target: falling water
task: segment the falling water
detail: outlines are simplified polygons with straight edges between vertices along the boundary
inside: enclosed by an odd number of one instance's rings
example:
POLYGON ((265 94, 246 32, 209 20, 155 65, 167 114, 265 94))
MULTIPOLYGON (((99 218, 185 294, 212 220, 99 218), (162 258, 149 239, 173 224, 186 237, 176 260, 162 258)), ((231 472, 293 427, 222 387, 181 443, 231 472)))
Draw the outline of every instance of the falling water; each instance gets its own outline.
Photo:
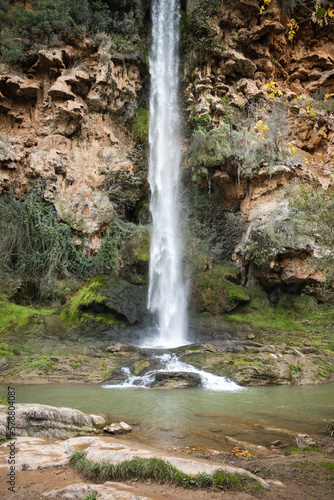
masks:
POLYGON ((186 343, 186 305, 185 290, 181 274, 181 247, 179 225, 179 188, 180 140, 178 98, 178 81, 179 59, 178 51, 179 39, 179 21, 180 15, 179 0, 154 0, 152 10, 152 45, 150 57, 151 88, 150 99, 150 117, 149 138, 150 146, 149 169, 149 180, 151 188, 151 200, 150 207, 153 223, 150 256, 150 279, 148 299, 148 309, 157 316, 159 334, 155 336, 154 345, 172 347, 186 343))

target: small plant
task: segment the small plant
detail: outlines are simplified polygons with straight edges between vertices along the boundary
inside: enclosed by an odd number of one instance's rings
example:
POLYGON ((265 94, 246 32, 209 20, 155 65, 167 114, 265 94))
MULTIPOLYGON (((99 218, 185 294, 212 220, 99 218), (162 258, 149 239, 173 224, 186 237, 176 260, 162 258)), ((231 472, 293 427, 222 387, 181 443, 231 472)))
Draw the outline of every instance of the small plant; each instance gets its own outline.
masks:
POLYGON ((297 374, 297 373, 301 372, 301 367, 300 365, 296 365, 290 364, 289 366, 291 375, 297 374))
POLYGON ((97 491, 93 491, 93 492, 84 497, 83 500, 97 500, 98 496, 98 492, 97 491))

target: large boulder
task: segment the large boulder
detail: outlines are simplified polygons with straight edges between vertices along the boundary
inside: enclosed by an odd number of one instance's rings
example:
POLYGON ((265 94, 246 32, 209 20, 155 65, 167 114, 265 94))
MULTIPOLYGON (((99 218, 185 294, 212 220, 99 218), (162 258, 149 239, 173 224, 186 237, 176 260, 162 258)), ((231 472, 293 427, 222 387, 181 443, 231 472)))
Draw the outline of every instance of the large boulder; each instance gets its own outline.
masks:
MULTIPOLYGON (((64 439, 75 436, 99 433, 106 425, 106 419, 100 415, 86 414, 78 410, 64 407, 56 407, 39 404, 25 404, 21 405, 15 405, 15 436, 30 436, 48 438, 64 439)), ((4 406, 0 408, 0 437, 6 437, 7 418, 6 407, 4 406)))

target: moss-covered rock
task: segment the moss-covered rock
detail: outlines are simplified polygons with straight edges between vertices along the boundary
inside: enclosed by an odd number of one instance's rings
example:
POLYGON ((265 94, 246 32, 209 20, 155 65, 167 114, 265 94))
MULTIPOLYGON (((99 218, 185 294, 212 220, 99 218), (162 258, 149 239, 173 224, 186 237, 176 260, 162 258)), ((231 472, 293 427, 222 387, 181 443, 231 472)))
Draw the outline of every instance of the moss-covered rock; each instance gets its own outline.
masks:
POLYGON ((27 326, 35 319, 42 316, 47 316, 52 314, 56 311, 53 309, 35 309, 31 307, 22 306, 6 301, 0 301, 0 332, 1 334, 5 333, 10 330, 16 330, 27 326))
POLYGON ((192 312, 208 312, 214 315, 222 314, 233 310, 239 303, 249 301, 250 298, 245 288, 231 281, 232 278, 235 282, 238 272, 238 268, 232 266, 214 265, 212 269, 204 270, 197 276, 193 279, 190 300, 192 312))
POLYGON ((147 290, 116 277, 97 277, 92 279, 81 288, 72 298, 68 307, 61 313, 61 317, 64 322, 71 326, 75 326, 85 321, 92 320, 101 321, 109 327, 116 323, 127 324, 144 324, 148 321, 147 302, 147 290))

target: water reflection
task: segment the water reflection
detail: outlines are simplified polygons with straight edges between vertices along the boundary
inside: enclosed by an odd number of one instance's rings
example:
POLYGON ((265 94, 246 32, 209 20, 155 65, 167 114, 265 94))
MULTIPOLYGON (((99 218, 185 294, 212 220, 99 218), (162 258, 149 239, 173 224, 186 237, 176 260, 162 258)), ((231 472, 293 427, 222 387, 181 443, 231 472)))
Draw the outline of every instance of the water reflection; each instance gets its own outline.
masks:
POLYGON ((182 443, 199 445, 206 448, 226 449, 221 437, 227 435, 261 444, 268 444, 274 433, 267 430, 268 437, 260 430, 264 428, 281 428, 288 431, 314 434, 324 432, 327 422, 332 419, 334 408, 333 393, 334 383, 325 385, 296 387, 288 386, 250 388, 237 392, 217 392, 203 389, 167 390, 162 389, 150 390, 135 388, 106 390, 99 386, 85 385, 17 386, 17 403, 31 402, 59 406, 70 406, 86 412, 104 413, 111 417, 113 421, 123 420, 134 425, 133 432, 128 435, 126 439, 164 447, 178 447, 182 443))

